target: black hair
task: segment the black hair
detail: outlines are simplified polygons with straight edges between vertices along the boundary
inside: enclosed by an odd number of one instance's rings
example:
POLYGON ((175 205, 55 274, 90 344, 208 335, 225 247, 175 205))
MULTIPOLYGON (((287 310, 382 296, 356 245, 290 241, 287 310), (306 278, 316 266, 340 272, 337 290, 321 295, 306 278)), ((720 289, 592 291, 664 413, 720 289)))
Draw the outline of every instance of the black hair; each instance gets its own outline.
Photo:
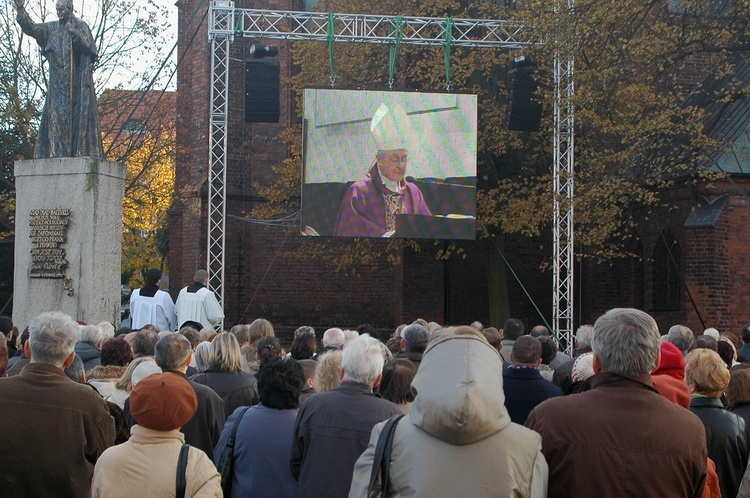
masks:
POLYGON ((515 341, 512 347, 512 353, 513 361, 522 364, 535 364, 541 357, 541 345, 539 339, 528 336, 522 336, 515 341))
POLYGON ((186 321, 181 324, 180 329, 187 327, 188 327, 192 328, 198 332, 199 332, 204 328, 202 324, 198 322, 188 320, 190 321, 186 321))
POLYGON ((305 380, 302 368, 296 360, 290 358, 285 360, 277 359, 266 364, 259 374, 258 387, 260 402, 266 407, 274 409, 294 409, 298 407, 300 394, 305 384, 305 380))
POLYGON ((503 326, 503 338, 509 340, 516 340, 524 334, 525 330, 525 326, 521 321, 517 319, 512 318, 507 320, 503 326))
POLYGON ((153 268, 148 270, 145 275, 146 284, 151 285, 156 285, 161 278, 162 274, 161 270, 153 268))
POLYGON ((537 338, 541 345, 541 356, 542 364, 548 365, 554 360, 556 356, 558 351, 557 346, 552 338, 548 336, 541 336, 537 338))

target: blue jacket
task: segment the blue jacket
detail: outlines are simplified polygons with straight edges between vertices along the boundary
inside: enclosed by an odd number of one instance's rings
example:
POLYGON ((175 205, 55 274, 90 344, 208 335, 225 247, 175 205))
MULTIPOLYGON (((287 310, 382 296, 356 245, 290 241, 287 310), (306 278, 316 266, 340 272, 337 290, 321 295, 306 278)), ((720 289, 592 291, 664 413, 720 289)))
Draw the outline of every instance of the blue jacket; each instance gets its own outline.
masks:
MULTIPOLYGON (((250 408, 244 413, 237 431, 234 450, 234 471, 231 497, 256 496, 271 496, 282 498, 299 496, 297 483, 290 470, 289 461, 293 440, 293 433, 297 410, 278 410, 259 405, 250 408)), ((213 453, 213 459, 217 466, 231 434, 235 423, 244 408, 240 407, 235 410, 228 419, 213 453)))
POLYGON ((516 367, 511 365, 503 372, 503 388, 505 395, 505 405, 513 422, 523 425, 531 411, 540 403, 550 398, 563 395, 562 389, 554 384, 544 379, 536 368, 530 367, 516 367))

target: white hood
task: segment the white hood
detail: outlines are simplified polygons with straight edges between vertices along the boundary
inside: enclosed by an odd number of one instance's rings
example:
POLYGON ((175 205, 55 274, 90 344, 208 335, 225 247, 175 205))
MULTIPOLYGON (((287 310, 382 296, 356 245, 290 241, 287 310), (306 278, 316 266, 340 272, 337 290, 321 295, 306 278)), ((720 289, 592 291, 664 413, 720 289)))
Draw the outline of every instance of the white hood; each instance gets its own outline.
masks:
POLYGON ((502 362, 495 349, 478 337, 470 335, 448 335, 438 338, 429 344, 424 354, 417 374, 412 383, 417 394, 410 412, 411 422, 431 435, 451 444, 461 445, 470 444, 488 437, 505 428, 511 421, 504 404, 502 362))

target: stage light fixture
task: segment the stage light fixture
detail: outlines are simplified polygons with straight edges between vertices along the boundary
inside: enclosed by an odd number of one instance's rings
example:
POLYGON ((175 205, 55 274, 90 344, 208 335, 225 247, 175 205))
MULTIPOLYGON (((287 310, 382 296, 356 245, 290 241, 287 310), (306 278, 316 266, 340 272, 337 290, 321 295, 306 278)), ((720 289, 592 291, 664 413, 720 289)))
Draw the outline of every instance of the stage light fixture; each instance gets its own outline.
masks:
POLYGON ((257 59, 262 58, 269 57, 273 57, 278 55, 278 47, 256 43, 257 44, 252 44, 249 51, 252 56, 257 59))

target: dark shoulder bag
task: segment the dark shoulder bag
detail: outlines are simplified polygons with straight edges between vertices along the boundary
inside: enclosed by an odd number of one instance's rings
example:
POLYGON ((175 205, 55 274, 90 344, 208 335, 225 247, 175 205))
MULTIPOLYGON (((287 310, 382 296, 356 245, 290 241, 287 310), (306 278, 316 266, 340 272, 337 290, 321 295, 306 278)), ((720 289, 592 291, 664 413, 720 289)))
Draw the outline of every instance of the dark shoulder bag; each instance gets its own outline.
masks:
POLYGON ((381 491, 380 496, 383 498, 387 497, 387 492, 392 444, 396 426, 404 414, 391 417, 384 426, 379 436, 376 446, 370 480, 367 493, 368 498, 371 496, 378 474, 380 474, 381 491))
POLYGON ((241 420, 245 413, 250 407, 244 407, 240 413, 238 418, 235 422, 230 436, 218 462, 218 470, 221 476, 221 485, 224 497, 229 498, 231 495, 231 491, 233 476, 233 453, 235 444, 236 434, 241 420))
POLYGON ((184 498, 186 489, 186 471, 188 460, 188 455, 190 444, 184 443, 181 448, 178 461, 176 477, 176 498, 184 498))

